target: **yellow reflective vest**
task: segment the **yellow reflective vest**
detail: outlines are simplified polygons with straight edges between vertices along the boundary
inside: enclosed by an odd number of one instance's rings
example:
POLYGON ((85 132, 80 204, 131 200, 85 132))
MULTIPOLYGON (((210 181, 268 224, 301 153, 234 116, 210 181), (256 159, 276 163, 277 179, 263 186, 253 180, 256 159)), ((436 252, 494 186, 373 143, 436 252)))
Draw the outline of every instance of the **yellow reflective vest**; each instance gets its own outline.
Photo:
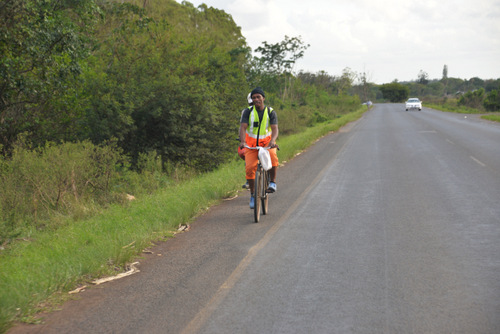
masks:
POLYGON ((258 145, 263 147, 267 146, 271 140, 272 131, 269 123, 270 119, 270 114, 273 109, 266 106, 263 115, 262 120, 259 120, 258 113, 254 105, 250 109, 249 122, 248 126, 246 130, 246 142, 247 146, 252 147, 256 147, 258 140, 258 145))

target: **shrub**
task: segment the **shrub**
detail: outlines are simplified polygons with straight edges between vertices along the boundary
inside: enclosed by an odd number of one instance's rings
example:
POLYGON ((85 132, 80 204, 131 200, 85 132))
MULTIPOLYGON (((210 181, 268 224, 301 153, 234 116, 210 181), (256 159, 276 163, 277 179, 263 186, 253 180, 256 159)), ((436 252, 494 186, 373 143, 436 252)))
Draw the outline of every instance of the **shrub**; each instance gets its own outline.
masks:
POLYGON ((480 110, 482 109, 483 105, 484 97, 485 99, 484 89, 481 88, 481 89, 470 91, 464 94, 459 98, 458 103, 459 106, 464 106, 480 110))
POLYGON ((483 103, 484 107, 487 111, 500 111, 500 95, 499 91, 495 90, 492 90, 492 91, 488 93, 483 103))
POLYGON ((383 95, 383 98, 390 101, 391 102, 402 102, 409 97, 409 88, 406 86, 402 84, 395 82, 393 82, 393 83, 381 85, 379 88, 383 95))
POLYGON ((43 147, 32 150, 27 148, 25 144, 15 144, 11 158, 0 157, 0 188, 4 191, 0 192, 0 242, 16 236, 24 229, 57 227, 57 219, 52 219, 55 213, 64 215, 91 210, 94 204, 101 205, 106 204, 113 185, 119 181, 119 170, 127 161, 114 144, 100 146, 96 146, 87 141, 79 143, 65 143, 58 145, 49 142, 43 147))

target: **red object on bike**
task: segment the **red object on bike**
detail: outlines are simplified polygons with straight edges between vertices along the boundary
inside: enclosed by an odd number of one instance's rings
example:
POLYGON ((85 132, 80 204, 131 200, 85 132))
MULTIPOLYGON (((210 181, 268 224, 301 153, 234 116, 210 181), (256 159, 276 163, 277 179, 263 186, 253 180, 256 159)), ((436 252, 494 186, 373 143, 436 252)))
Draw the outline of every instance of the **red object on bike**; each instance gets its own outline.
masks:
POLYGON ((238 154, 241 159, 245 160, 245 150, 247 149, 238 147, 238 154))

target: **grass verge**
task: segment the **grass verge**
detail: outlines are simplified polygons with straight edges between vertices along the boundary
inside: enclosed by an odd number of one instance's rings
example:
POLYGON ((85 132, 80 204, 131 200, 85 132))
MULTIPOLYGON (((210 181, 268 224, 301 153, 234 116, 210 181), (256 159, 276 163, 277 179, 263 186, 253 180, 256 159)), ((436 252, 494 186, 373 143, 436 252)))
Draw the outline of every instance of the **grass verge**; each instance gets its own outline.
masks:
MULTIPOLYGON (((6 332, 15 321, 33 322, 35 314, 50 307, 48 301, 52 299, 55 306, 63 300, 67 293, 80 285, 102 276, 114 275, 119 271, 123 271, 129 263, 153 242, 169 238, 180 224, 188 222, 224 198, 232 196, 240 189, 244 174, 242 161, 234 161, 219 168, 213 172, 201 175, 177 185, 168 187, 153 195, 141 197, 125 206, 114 205, 99 215, 75 224, 69 224, 53 233, 47 232, 34 233, 30 240, 16 244, 1 253, 0 258, 0 333, 6 332)), ((281 161, 288 161, 301 151, 307 148, 319 138, 361 117, 366 110, 364 106, 358 111, 307 129, 299 134, 287 136, 279 139, 280 151, 279 156, 281 161)))
MULTIPOLYGON (((426 107, 446 112, 450 112, 466 114, 481 114, 485 112, 483 111, 465 107, 459 107, 447 105, 440 104, 436 104, 428 103, 430 104, 426 104, 426 107)), ((480 118, 492 121, 500 122, 500 115, 492 113, 493 114, 483 115, 480 118)))
POLYGON ((481 118, 492 121, 500 122, 500 115, 485 115, 481 116, 481 118))
POLYGON ((479 111, 479 110, 463 106, 457 106, 450 104, 438 104, 428 103, 424 106, 434 109, 446 112, 460 113, 465 114, 473 114, 484 113, 484 111, 479 111))

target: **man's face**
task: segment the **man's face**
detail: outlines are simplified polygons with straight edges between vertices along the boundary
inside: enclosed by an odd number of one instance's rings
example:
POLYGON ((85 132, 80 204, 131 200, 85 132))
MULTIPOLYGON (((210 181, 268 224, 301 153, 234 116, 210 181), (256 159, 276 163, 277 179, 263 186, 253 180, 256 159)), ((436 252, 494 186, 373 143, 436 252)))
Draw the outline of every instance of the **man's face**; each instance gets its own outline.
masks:
POLYGON ((258 110, 262 110, 264 107, 264 103, 265 99, 261 94, 255 93, 257 94, 252 95, 252 100, 254 105, 255 105, 258 110))

